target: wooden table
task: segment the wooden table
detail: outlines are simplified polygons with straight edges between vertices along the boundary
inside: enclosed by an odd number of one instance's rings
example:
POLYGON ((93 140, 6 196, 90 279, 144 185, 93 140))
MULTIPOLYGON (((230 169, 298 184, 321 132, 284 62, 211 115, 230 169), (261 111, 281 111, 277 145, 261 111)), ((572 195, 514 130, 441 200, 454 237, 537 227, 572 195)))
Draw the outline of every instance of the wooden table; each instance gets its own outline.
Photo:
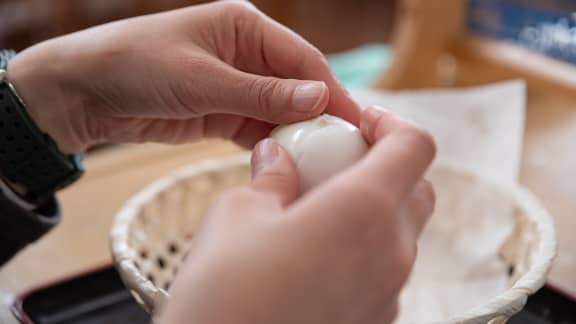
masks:
POLYGON ((576 183, 575 179, 576 171, 576 106, 573 99, 556 98, 533 92, 528 101, 524 150, 520 181, 534 192, 549 210, 555 219, 559 246, 559 252, 550 275, 550 281, 576 296, 576 236, 574 232, 576 228, 576 183))
MULTIPOLYGON (((19 293, 46 282, 60 279, 69 275, 88 270, 112 262, 108 246, 108 233, 114 216, 126 199, 154 180, 181 167, 204 159, 221 157, 235 153, 240 150, 233 145, 219 141, 207 141, 195 144, 180 146, 168 146, 149 144, 138 146, 122 146, 97 152, 87 158, 85 165, 88 172, 80 181, 59 195, 64 216, 61 224, 46 237, 21 253, 0 271, 0 302, 8 294, 19 293)), ((14 324, 8 311, 0 308, 0 324, 14 324)))
MULTIPOLYGON (((60 278, 110 262, 108 247, 108 231, 114 214, 128 197, 155 179, 180 167, 203 159, 226 156, 239 151, 234 145, 218 141, 208 141, 190 145, 172 147, 151 144, 119 147, 98 152, 88 157, 86 164, 88 172, 82 180, 60 195, 64 216, 62 224, 40 242, 26 250, 0 271, 0 291, 16 293, 45 282, 60 278)), ((537 94, 530 97, 527 113, 525 144, 521 181, 536 193, 550 210, 556 219, 560 244, 560 253, 555 263, 550 281, 576 294, 576 236, 571 233, 576 229, 576 183, 573 179, 576 171, 576 110, 569 101, 537 94)), ((3 319, 0 309, 0 323, 13 323, 3 319)))

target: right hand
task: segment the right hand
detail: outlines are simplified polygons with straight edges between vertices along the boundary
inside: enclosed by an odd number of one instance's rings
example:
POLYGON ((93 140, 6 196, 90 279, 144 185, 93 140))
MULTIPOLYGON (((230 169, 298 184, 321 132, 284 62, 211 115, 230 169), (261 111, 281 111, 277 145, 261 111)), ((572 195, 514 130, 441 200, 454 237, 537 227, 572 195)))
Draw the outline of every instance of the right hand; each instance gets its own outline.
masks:
POLYGON ((422 178, 435 154, 435 147, 431 137, 411 124, 381 110, 369 109, 362 114, 361 127, 364 135, 372 146, 371 151, 358 163, 296 200, 298 189, 296 170, 287 153, 271 140, 262 141, 256 149, 253 166, 255 173, 252 185, 226 192, 212 208, 173 286, 171 302, 166 305, 161 323, 244 324, 346 323, 379 324, 391 322, 396 317, 398 296, 409 275, 416 256, 417 240, 434 207, 434 193, 430 184, 422 178))

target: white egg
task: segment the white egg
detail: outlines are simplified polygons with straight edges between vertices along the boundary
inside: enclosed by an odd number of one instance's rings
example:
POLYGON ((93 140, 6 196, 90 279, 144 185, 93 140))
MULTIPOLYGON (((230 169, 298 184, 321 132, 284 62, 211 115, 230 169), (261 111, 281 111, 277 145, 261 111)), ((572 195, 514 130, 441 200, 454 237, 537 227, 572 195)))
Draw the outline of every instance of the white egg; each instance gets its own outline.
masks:
POLYGON ((269 136, 276 141, 290 154, 296 165, 299 173, 300 191, 304 193, 319 184, 356 162, 367 152, 368 147, 359 129, 352 124, 338 117, 325 114, 316 118, 278 127, 269 136))

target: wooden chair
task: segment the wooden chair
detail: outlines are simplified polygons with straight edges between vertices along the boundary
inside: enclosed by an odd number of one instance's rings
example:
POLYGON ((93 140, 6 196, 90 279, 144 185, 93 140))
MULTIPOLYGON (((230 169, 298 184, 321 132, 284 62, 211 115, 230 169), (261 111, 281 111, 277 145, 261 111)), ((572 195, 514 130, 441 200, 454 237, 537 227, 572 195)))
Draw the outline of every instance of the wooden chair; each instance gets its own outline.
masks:
POLYGON ((525 79, 528 86, 528 94, 524 143, 520 180, 539 196, 551 211, 556 220, 560 250, 550 277, 552 283, 576 295, 576 259, 572 258, 576 250, 576 237, 572 234, 576 224, 576 183, 573 179, 576 170, 576 66, 552 58, 520 46, 493 39, 481 38, 471 35, 466 28, 466 11, 469 1, 459 0, 430 1, 426 0, 402 0, 394 38, 394 57, 390 67, 373 87, 380 89, 391 90, 479 85, 506 79, 525 79))

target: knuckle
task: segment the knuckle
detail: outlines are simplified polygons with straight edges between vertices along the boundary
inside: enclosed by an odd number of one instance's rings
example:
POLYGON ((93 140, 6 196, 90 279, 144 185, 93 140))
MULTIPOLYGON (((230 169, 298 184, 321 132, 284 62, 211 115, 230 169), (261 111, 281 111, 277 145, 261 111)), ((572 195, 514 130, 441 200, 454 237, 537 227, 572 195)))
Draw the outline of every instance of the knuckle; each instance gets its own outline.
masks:
POLYGON ((410 142, 424 152, 429 156, 433 158, 436 154, 437 149, 435 141, 432 135, 427 131, 413 124, 407 124, 403 128, 404 133, 408 137, 410 142))
POLYGON ((423 194, 423 199, 425 202, 427 206, 427 211, 429 215, 433 212, 436 202, 436 193, 434 189, 433 185, 430 181, 424 180, 423 185, 423 190, 422 196, 423 194))
POLYGON ((249 1, 245 0, 221 0, 221 4, 226 12, 233 14, 252 14, 256 12, 257 12, 257 8, 249 1))
POLYGON ((298 73, 306 73, 305 69, 312 67, 321 67, 328 72, 329 68, 329 64, 327 59, 325 55, 317 48, 303 39, 302 48, 302 53, 306 53, 300 57, 301 58, 296 66, 298 73))
POLYGON ((415 242, 409 244, 405 244, 399 248, 395 256, 394 261, 394 265, 401 280, 399 282, 402 286, 407 279, 411 271, 415 261, 417 253, 417 247, 415 242))
POLYGON ((413 194, 413 198, 407 202, 408 211, 412 217, 419 221, 413 225, 418 225, 418 227, 426 223, 428 219, 432 216, 435 206, 435 193, 432 184, 426 180, 422 180, 418 185, 416 189, 413 194))
POLYGON ((184 111, 192 113, 195 115, 201 115, 206 113, 205 107, 211 107, 216 105, 217 100, 212 92, 208 83, 200 83, 182 71, 195 71, 200 74, 205 76, 214 77, 222 74, 223 70, 219 62, 209 60, 199 55, 191 55, 180 50, 176 50, 170 55, 176 64, 167 65, 169 72, 173 77, 164 83, 166 91, 159 91, 157 96, 159 100, 158 104, 166 107, 172 113, 176 113, 184 111))
MULTIPOLYGON (((110 141, 114 136, 111 136, 111 134, 116 127, 109 127, 116 123, 111 120, 102 120, 102 117, 96 116, 95 117, 87 118, 86 119, 83 125, 84 125, 85 141, 92 143, 98 143, 106 141, 110 141)), ((81 134, 84 132, 78 132, 81 134)))
POLYGON ((316 63, 318 63, 325 66, 328 66, 328 62, 326 56, 317 48, 312 45, 310 45, 311 47, 311 54, 310 56, 312 61, 316 63))
POLYGON ((295 44, 299 47, 298 52, 302 54, 294 61, 293 67, 290 68, 294 74, 304 74, 308 73, 310 68, 317 68, 319 67, 326 71, 330 70, 328 61, 325 55, 317 48, 305 39, 298 35, 295 37, 300 40, 295 44))
POLYGON ((279 84, 272 78, 257 78, 249 81, 248 87, 248 91, 247 95, 251 98, 255 98, 256 102, 256 109, 262 116, 266 116, 270 118, 276 117, 279 113, 273 109, 273 105, 274 99, 281 91, 279 84))

